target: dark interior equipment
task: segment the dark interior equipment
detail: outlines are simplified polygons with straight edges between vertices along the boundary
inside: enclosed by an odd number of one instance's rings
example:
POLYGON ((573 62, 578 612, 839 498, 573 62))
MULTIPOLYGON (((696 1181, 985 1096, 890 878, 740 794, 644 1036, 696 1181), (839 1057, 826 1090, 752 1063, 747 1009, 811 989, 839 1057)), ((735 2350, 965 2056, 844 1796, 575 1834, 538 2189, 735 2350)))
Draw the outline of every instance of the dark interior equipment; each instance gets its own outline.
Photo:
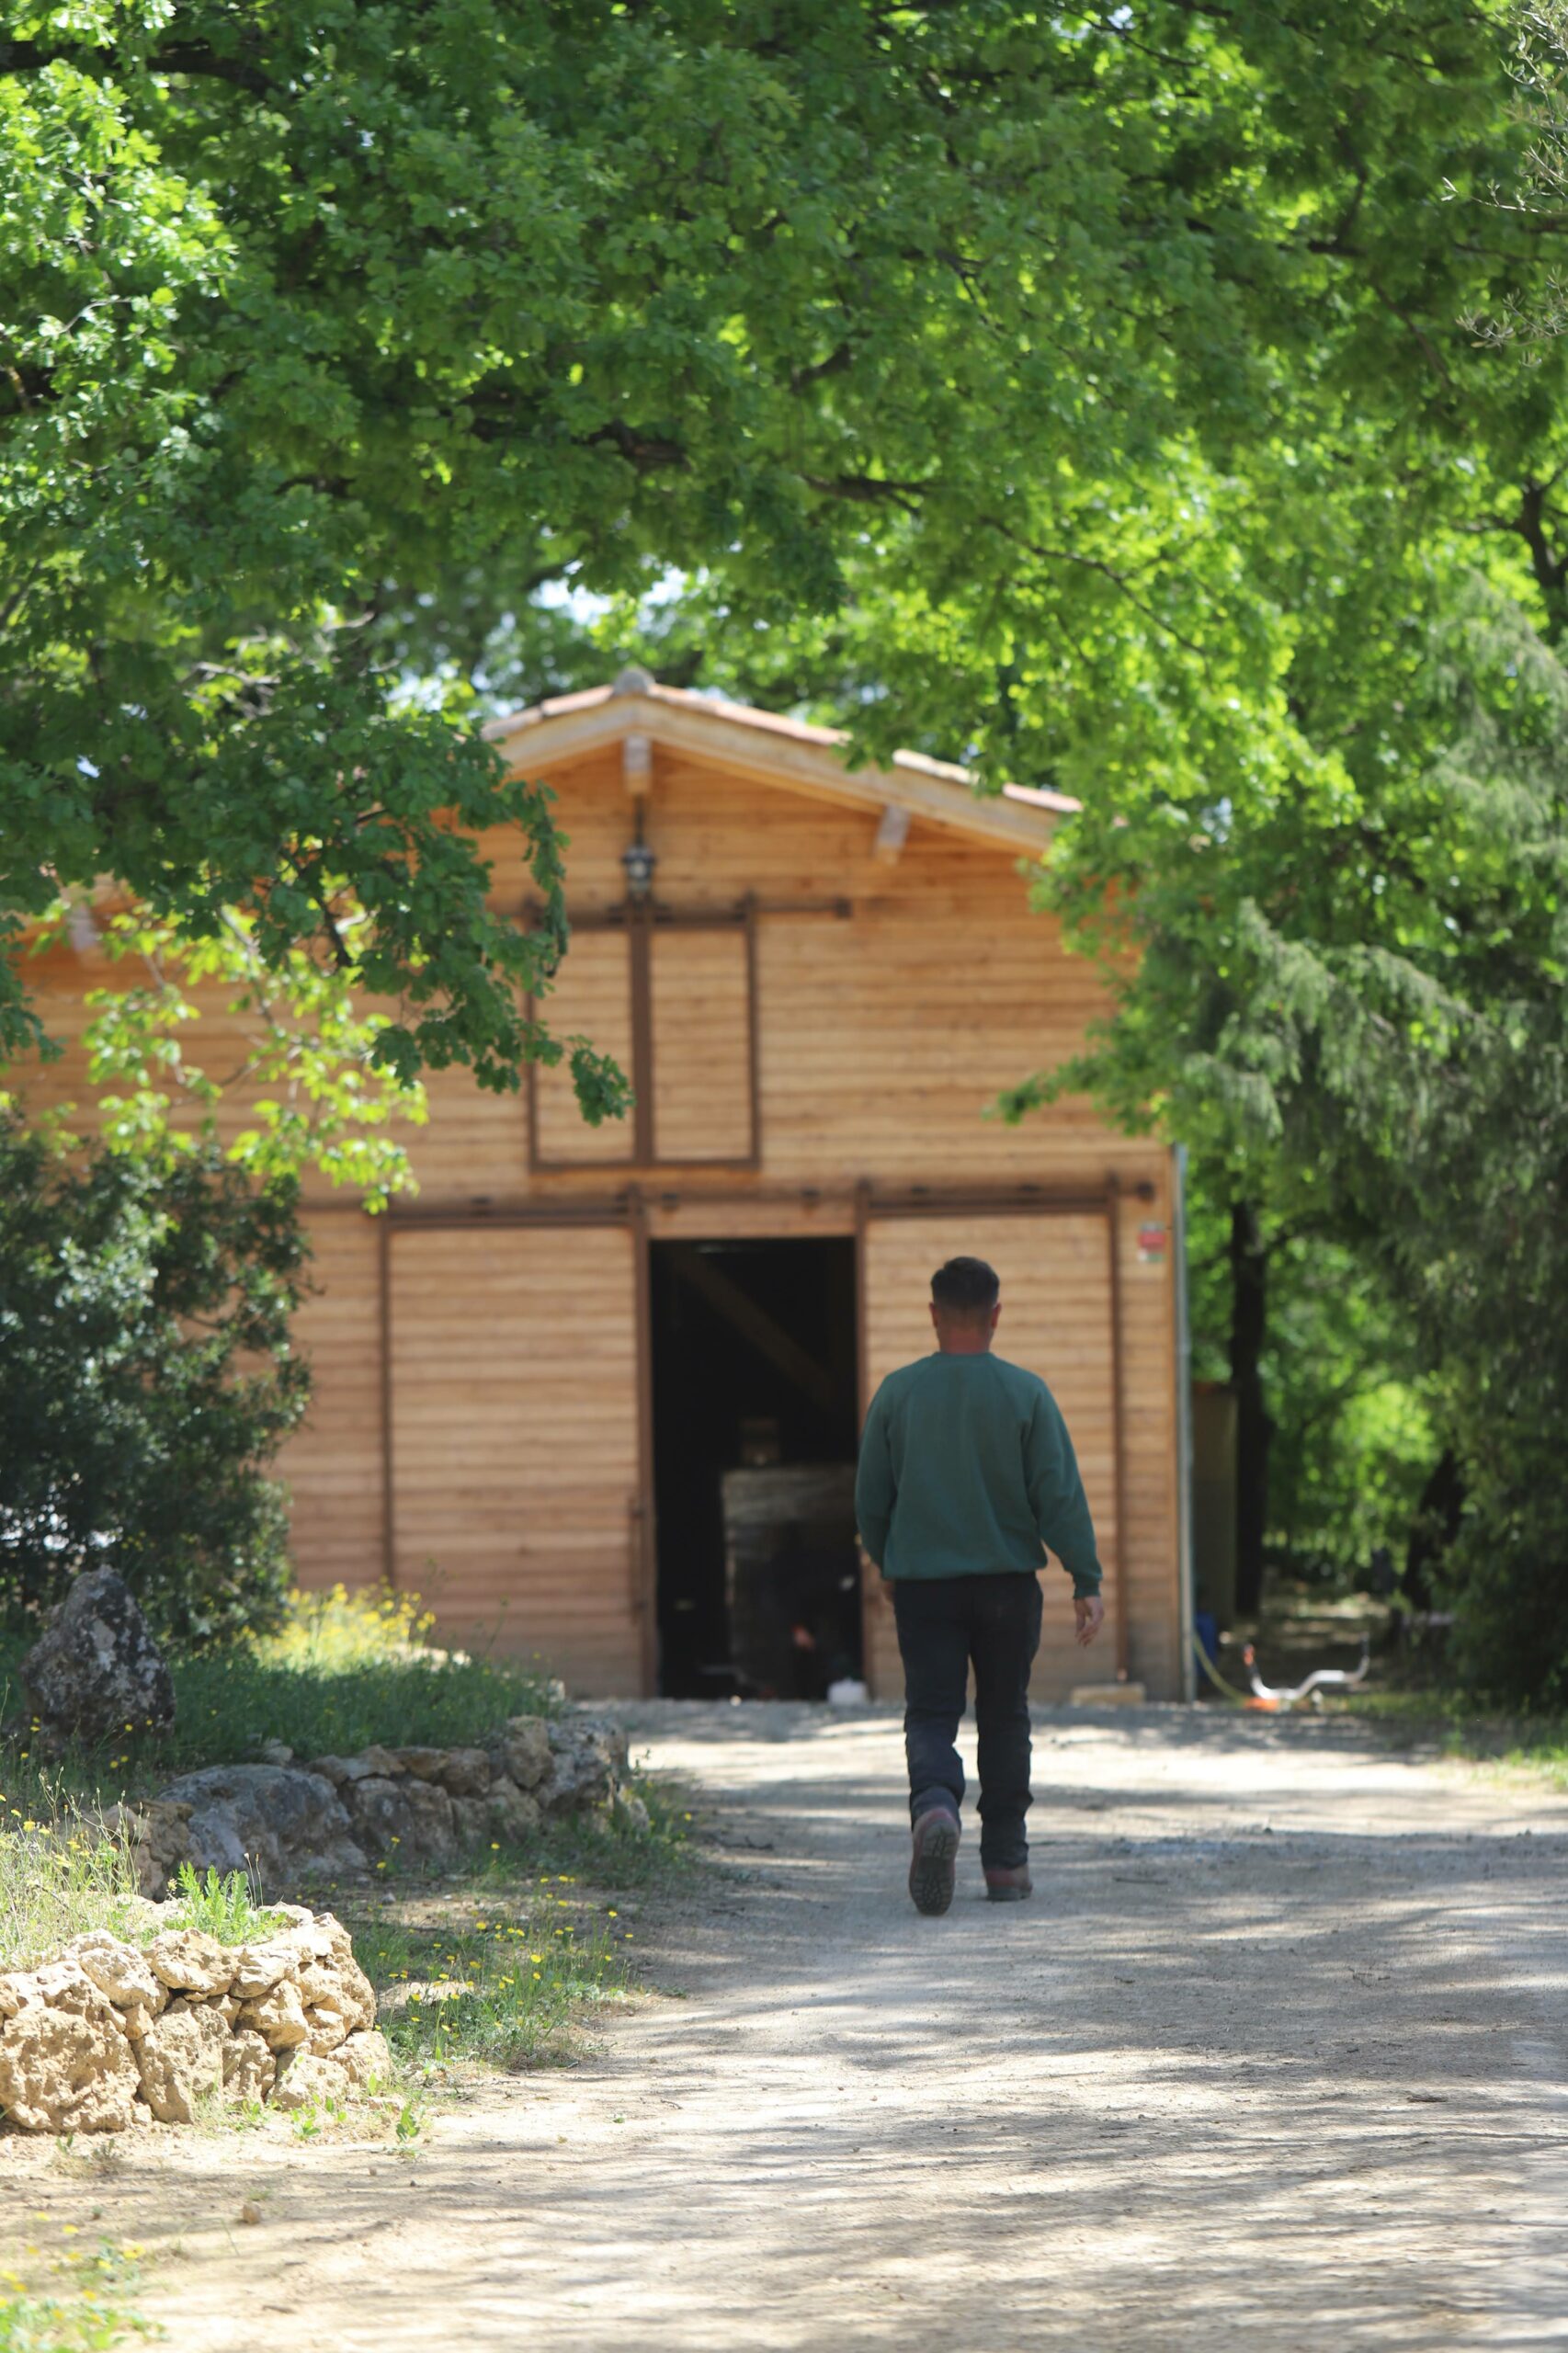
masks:
POLYGON ((748 1466, 725 1472, 722 1483, 731 1660, 737 1689, 744 1696, 822 1699, 831 1684, 859 1674, 861 1643, 853 1464, 748 1466))

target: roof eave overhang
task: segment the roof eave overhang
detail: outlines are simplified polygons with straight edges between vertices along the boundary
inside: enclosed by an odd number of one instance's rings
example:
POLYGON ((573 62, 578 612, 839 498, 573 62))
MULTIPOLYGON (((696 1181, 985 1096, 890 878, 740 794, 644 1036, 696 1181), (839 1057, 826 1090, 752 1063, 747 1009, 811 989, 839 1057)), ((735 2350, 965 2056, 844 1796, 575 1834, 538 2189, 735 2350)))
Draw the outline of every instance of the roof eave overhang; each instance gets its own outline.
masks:
POLYGON ((873 811, 899 807, 912 816, 1025 855, 1040 853, 1073 804, 1064 799, 1060 809, 974 791, 963 769, 908 753, 895 754, 890 767, 848 767, 826 732, 770 725, 767 715, 743 716, 696 699, 666 699, 658 693, 606 692, 575 696, 494 722, 484 730, 515 773, 540 773, 637 733, 693 759, 798 792, 873 811))

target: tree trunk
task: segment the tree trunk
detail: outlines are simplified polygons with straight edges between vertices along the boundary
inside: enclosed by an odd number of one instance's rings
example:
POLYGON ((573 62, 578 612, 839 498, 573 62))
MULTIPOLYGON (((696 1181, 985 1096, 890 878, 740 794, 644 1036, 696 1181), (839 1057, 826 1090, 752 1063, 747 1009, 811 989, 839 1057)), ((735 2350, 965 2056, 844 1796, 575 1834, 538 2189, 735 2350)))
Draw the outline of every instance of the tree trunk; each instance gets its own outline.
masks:
POLYGON ((1434 1607, 1434 1578, 1441 1573, 1449 1551, 1459 1532, 1467 1489, 1456 1453, 1449 1447, 1439 1458, 1422 1492, 1411 1526, 1403 1586, 1403 1599, 1417 1611, 1434 1607))
POLYGON ((1268 1458, 1275 1425, 1267 1409, 1261 1374, 1261 1360, 1267 1336, 1267 1252, 1255 1206, 1245 1201, 1233 1203, 1228 1253, 1232 1285, 1230 1379, 1237 1406, 1236 1505, 1236 1606, 1238 1616, 1255 1615, 1261 1597, 1268 1504, 1268 1458))

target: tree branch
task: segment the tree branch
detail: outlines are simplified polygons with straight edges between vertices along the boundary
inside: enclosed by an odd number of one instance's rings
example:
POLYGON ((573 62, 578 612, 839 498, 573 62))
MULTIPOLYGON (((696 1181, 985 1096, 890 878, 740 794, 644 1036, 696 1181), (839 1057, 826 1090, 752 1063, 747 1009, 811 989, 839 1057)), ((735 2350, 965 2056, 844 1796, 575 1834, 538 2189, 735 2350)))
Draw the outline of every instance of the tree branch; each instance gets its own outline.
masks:
MULTIPOLYGON (((217 79, 258 97, 268 97, 278 85, 262 69, 239 59, 222 55, 204 43, 175 43, 148 56, 145 69, 154 74, 175 74, 217 79)), ((111 47, 65 44, 48 46, 30 41, 0 41, 0 74, 37 73, 56 63, 64 63, 89 75, 107 79, 124 70, 124 63, 111 47)))

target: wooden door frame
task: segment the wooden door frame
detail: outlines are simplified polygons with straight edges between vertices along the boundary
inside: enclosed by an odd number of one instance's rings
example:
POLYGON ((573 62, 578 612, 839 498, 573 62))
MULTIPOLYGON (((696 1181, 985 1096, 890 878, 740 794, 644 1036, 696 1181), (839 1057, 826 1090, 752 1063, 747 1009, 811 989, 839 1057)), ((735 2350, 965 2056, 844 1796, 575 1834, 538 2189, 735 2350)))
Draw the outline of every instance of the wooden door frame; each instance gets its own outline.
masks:
POLYGON ((631 1605, 637 1623, 642 1698, 655 1697, 658 1676, 657 1601, 657 1517, 654 1453, 653 1382, 651 1275, 651 1242, 646 1204, 640 1188, 632 1188, 629 1205, 632 1236, 636 1360, 638 1452, 638 1493, 634 1506, 633 1574, 631 1605))

